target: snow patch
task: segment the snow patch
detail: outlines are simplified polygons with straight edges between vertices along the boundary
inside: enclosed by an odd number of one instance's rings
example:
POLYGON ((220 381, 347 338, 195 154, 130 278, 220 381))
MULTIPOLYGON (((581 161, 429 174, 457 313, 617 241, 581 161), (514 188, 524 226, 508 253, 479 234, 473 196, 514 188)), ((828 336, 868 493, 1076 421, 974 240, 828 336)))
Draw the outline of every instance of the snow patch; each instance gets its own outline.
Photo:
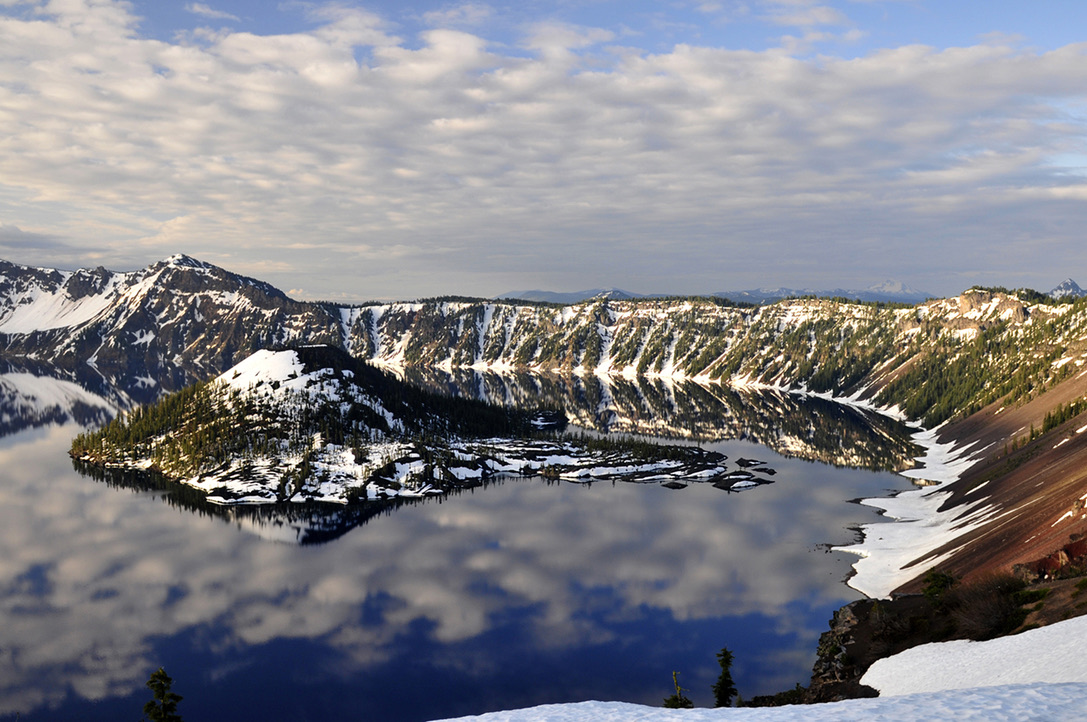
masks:
MULTIPOLYGON (((29 290, 23 297, 17 300, 17 304, 10 314, 0 322, 0 332, 10 334, 32 333, 38 331, 79 326, 87 323, 108 311, 117 300, 119 283, 127 277, 123 274, 118 274, 109 280, 99 293, 73 300, 61 285, 50 291, 37 287, 29 290)), ((71 277, 70 273, 63 278, 71 277)))
MULTIPOLYGON (((1087 655, 1083 655, 1083 640, 1087 638, 1087 617, 1078 617, 1016 635, 983 642, 960 640, 922 645, 875 662, 860 681, 879 690, 882 696, 890 697, 915 693, 970 689, 1008 685, 1039 685, 1044 687, 1058 683, 1087 683, 1087 655)), ((1028 716, 1033 719, 1051 719, 1047 715, 1036 712, 1028 716)), ((1087 698, 1082 709, 1087 710, 1087 698)))

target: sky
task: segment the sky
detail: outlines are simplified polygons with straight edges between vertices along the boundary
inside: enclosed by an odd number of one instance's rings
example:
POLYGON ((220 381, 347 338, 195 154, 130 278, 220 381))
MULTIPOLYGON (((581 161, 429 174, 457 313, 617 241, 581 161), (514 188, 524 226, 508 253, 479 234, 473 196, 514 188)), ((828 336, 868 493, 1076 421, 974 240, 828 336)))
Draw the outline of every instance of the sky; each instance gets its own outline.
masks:
POLYGON ((0 0, 0 258, 33 266, 133 270, 179 252, 273 283, 298 298, 352 301, 615 287, 639 293, 695 294, 763 287, 860 289, 891 279, 934 294, 950 295, 976 284, 1050 289, 1069 276, 1087 285, 1087 172, 1087 2, 985 0, 581 0, 341 2, 0 0))

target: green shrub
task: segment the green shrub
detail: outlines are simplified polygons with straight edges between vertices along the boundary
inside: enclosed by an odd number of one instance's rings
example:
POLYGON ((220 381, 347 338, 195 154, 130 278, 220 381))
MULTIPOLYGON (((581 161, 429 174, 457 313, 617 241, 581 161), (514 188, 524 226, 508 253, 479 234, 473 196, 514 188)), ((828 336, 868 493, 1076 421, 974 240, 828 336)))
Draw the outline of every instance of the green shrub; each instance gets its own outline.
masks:
POLYGON ((1021 606, 1040 602, 1046 598, 1050 593, 1052 589, 1046 588, 1034 590, 1021 590, 1014 593, 1013 598, 1016 603, 1021 606))
POLYGON ((923 593, 926 598, 937 607, 941 605, 947 593, 954 585, 956 581, 955 577, 949 573, 939 572, 935 570, 931 570, 925 575, 924 582, 923 593))
POLYGON ((946 593, 943 602, 949 610, 960 636, 976 640, 990 639, 1011 633, 1022 624, 1028 613, 1016 599, 1017 593, 1025 587, 1025 582, 1009 574, 993 574, 966 585, 958 586, 946 593))
POLYGON ((693 702, 682 693, 686 690, 682 689, 678 682, 678 673, 674 670, 672 675, 675 692, 674 694, 664 698, 663 705, 666 708, 671 708, 682 709, 693 708, 693 702))

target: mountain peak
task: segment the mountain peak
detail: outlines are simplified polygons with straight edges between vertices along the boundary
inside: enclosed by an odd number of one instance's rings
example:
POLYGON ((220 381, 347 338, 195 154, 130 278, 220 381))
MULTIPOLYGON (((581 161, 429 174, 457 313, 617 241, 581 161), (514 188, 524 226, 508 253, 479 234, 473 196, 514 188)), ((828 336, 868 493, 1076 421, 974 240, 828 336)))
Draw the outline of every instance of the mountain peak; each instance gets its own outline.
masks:
POLYGON ((1054 299, 1059 299, 1069 297, 1078 298, 1087 294, 1073 279, 1067 278, 1050 291, 1048 296, 1054 299))
POLYGON ((866 290, 870 292, 877 293, 905 295, 918 295, 923 293, 912 288, 900 281, 889 279, 880 283, 869 286, 866 290))
POLYGON ((601 298, 618 300, 639 298, 643 295, 612 287, 614 288, 598 288, 572 292, 556 292, 540 290, 512 291, 497 296, 498 299, 522 300, 533 302, 542 302, 564 304, 576 304, 591 299, 601 298))
POLYGON ((170 256, 163 260, 162 263, 168 266, 206 269, 211 267, 209 264, 182 253, 178 253, 170 256))

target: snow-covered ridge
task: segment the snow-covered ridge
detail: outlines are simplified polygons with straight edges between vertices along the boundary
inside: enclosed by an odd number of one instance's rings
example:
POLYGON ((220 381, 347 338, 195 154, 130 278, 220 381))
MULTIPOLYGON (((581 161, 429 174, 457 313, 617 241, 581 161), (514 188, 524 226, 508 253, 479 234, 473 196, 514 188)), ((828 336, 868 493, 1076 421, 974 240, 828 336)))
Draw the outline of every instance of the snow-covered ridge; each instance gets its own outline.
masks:
POLYGON ((33 268, 0 262, 0 337, 4 342, 4 357, 35 359, 69 371, 90 365, 119 388, 131 389, 136 378, 150 379, 154 385, 169 390, 220 373, 239 359, 260 348, 303 342, 340 342, 342 335, 324 306, 295 302, 272 286, 179 254, 140 270, 120 273, 101 268, 72 271, 33 268))
POLYGON ((188 269, 212 271, 214 267, 182 254, 177 254, 147 269, 126 273, 118 273, 101 268, 67 271, 26 267, 0 261, 0 334, 25 334, 54 329, 81 327, 103 316, 112 306, 138 298, 140 291, 146 291, 159 283, 164 272, 170 269, 188 269))
POLYGON ((118 289, 123 279, 111 275, 96 294, 84 296, 73 296, 68 282, 79 277, 75 274, 65 274, 65 283, 51 288, 47 286, 29 286, 22 289, 19 295, 8 297, 12 304, 3 310, 7 311, 0 320, 0 332, 14 334, 81 326, 101 316, 118 297, 118 289))
POLYGON ((920 352, 948 342, 967 343, 988 329, 1000 326, 1003 334, 1022 335, 1043 321, 1059 317, 1072 339, 1087 340, 1086 314, 1069 306, 1026 305, 1015 297, 978 290, 904 309, 818 299, 792 300, 758 308, 738 307, 714 299, 598 299, 561 307, 490 301, 430 301, 345 307, 293 301, 271 286, 179 254, 136 272, 116 273, 101 268, 69 272, 0 263, 0 337, 8 357, 32 357, 67 369, 89 363, 109 379, 131 376, 135 368, 167 389, 216 375, 258 349, 308 343, 326 343, 387 367, 426 366, 435 368, 520 369, 622 377, 640 376, 727 382, 742 379, 758 384, 852 396, 858 388, 877 388, 896 368, 886 366, 905 348, 920 352))

